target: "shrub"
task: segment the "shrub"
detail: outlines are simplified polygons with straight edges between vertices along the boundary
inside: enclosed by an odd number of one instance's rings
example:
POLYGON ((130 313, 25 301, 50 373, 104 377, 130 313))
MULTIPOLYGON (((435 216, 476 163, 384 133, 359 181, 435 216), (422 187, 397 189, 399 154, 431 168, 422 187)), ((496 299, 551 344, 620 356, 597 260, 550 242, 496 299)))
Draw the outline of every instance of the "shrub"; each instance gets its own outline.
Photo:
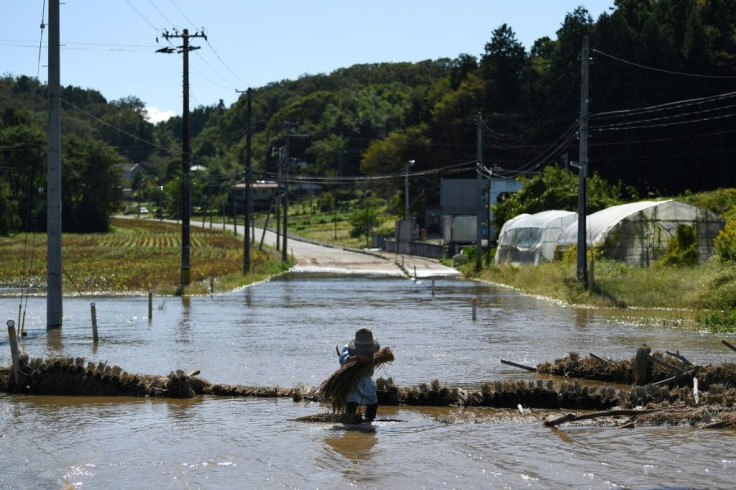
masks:
POLYGON ((698 260, 696 236, 695 226, 678 225, 673 236, 669 239, 667 247, 663 256, 658 263, 663 266, 680 265, 696 265, 698 260))
POLYGON ((732 221, 728 221, 724 229, 719 232, 714 241, 714 245, 718 256, 725 260, 732 261, 736 259, 736 222, 732 221))

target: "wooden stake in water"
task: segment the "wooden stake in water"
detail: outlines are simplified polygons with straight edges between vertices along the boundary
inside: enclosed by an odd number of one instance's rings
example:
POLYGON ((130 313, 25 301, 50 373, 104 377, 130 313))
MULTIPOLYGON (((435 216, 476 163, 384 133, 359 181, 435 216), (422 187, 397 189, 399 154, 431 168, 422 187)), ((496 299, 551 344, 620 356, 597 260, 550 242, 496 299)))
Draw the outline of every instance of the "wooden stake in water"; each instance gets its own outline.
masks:
POLYGON ((476 321, 477 317, 476 313, 477 305, 477 298, 473 298, 472 301, 472 320, 475 321, 476 321))
POLYGON ((8 332, 11 350, 11 356, 13 367, 14 379, 16 383, 19 383, 20 379, 19 352, 18 344, 15 329, 15 321, 10 318, 7 322, 8 332))
POLYGON ((152 313, 153 309, 152 304, 152 292, 153 291, 149 290, 148 295, 148 320, 151 321, 152 319, 152 313))
POLYGON ((96 307, 94 302, 90 302, 91 310, 91 316, 92 326, 93 336, 93 340, 95 343, 98 342, 97 317, 96 319, 96 307))
POLYGON ((211 277, 210 280, 210 286, 211 294, 215 293, 214 292, 214 277, 211 277))
POLYGON ((435 296, 435 278, 433 277, 431 281, 432 298, 433 297, 435 296))

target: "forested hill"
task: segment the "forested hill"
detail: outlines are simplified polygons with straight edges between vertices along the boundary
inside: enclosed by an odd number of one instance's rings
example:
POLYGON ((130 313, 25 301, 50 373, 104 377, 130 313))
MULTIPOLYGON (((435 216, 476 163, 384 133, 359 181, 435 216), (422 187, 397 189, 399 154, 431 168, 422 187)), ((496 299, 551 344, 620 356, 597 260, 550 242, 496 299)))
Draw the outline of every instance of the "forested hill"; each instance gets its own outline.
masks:
MULTIPOLYGON (((561 25, 554 39, 540 38, 527 50, 517 41, 512 25, 489 26, 489 41, 474 54, 462 53, 453 59, 439 59, 413 63, 378 63, 342 68, 328 74, 311 75, 252 88, 252 119, 247 120, 245 95, 230 107, 218 105, 193 109, 191 117, 193 164, 207 167, 206 186, 219 188, 242 177, 247 131, 252 131, 254 177, 267 179, 277 173, 277 147, 285 146, 288 137, 290 155, 303 163, 298 172, 318 182, 343 182, 335 177, 401 175, 408 161, 415 160, 412 172, 428 171, 416 182, 426 191, 416 205, 435 204, 438 179, 444 176, 474 176, 478 134, 482 137, 483 162, 498 176, 522 175, 578 159, 578 120, 580 112, 581 50, 585 35, 591 41, 589 170, 612 182, 622 181, 645 195, 669 195, 733 185, 736 180, 732 141, 736 127, 736 3, 732 0, 616 0, 615 8, 594 21, 582 6, 556 22, 561 25)), ((62 98, 64 136, 70 140, 66 162, 74 161, 77 173, 86 159, 127 161, 139 162, 148 170, 151 189, 178 180, 181 120, 177 117, 155 126, 145 121, 143 103, 134 96, 109 102, 97 91, 65 86, 62 98)), ((22 215, 28 190, 44 182, 44 133, 45 88, 29 77, 0 78, 0 169, 0 195, 17 201, 22 215)), ((403 192, 401 178, 376 180, 371 189, 387 196, 403 192)))

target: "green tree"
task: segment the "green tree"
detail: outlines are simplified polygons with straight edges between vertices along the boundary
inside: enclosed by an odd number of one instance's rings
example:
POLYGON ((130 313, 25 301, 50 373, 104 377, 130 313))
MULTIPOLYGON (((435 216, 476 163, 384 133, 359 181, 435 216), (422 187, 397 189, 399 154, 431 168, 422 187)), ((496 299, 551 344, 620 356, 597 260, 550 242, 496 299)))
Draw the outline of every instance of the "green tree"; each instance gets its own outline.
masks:
MULTIPOLYGON (((578 197, 579 177, 572 172, 555 166, 547 166, 542 171, 531 177, 521 178, 523 185, 520 191, 509 196, 503 202, 493 205, 494 223, 499 230, 504 222, 520 214, 526 213, 531 214, 549 210, 560 210, 577 211, 578 197)), ((588 181, 587 203, 586 208, 588 214, 638 198, 636 191, 620 182, 613 186, 595 173, 588 181)))
POLYGON ((363 204, 351 213, 349 220, 351 227, 350 236, 354 238, 364 235, 366 239, 366 246, 370 246, 370 238, 373 230, 379 225, 378 210, 374 199, 370 194, 369 190, 361 198, 363 204))
POLYGON ((500 112, 514 108, 518 103, 528 72, 526 52, 522 44, 517 40, 514 32, 506 23, 493 31, 491 40, 485 46, 485 53, 481 56, 480 67, 480 73, 488 88, 488 102, 490 110, 500 112))
POLYGON ((66 138, 63 146, 62 173, 62 229, 67 232, 104 232, 109 231, 111 215, 117 211, 119 200, 119 175, 114 164, 120 161, 120 157, 111 146, 99 141, 71 136, 66 138))
POLYGON ((25 111, 7 107, 3 114, 3 121, 0 125, 0 182, 5 184, 4 193, 10 201, 0 212, 6 217, 2 220, 8 225, 7 232, 16 231, 21 227, 33 232, 45 221, 40 214, 43 204, 37 189, 46 187, 45 176, 45 139, 43 134, 33 126, 31 114, 25 111))
POLYGON ((450 65, 450 84, 453 89, 457 89, 460 85, 470 74, 477 73, 479 65, 476 57, 469 54, 460 54, 457 58, 452 61, 450 65))
POLYGON ((6 236, 20 229, 21 224, 18 211, 18 202, 12 198, 10 187, 7 182, 0 181, 0 236, 6 236))

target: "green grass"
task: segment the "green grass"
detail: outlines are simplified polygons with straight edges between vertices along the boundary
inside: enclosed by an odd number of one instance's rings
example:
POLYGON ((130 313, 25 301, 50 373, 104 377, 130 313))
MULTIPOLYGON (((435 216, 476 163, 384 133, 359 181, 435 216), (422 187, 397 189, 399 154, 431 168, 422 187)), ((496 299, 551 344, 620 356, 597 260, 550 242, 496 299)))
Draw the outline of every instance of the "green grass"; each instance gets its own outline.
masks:
MULTIPOLYGON (((320 242, 355 248, 362 248, 368 246, 365 235, 350 237, 351 226, 349 221, 351 213, 361 204, 357 201, 346 202, 345 207, 341 206, 337 213, 331 210, 323 211, 307 199, 306 201, 290 204, 288 219, 288 231, 306 238, 320 242)), ((386 213, 385 203, 379 211, 381 223, 373 232, 380 233, 393 233, 395 217, 386 213)), ((257 228, 264 226, 266 217, 264 213, 256 213, 255 220, 257 228)), ((275 216, 272 215, 269 220, 269 228, 276 229, 275 216)))
POLYGON ((736 264, 713 259, 707 263, 696 266, 656 266, 648 268, 636 267, 609 260, 597 260, 593 268, 594 286, 591 291, 576 280, 576 265, 561 262, 545 263, 539 266, 516 267, 511 265, 492 265, 477 272, 472 263, 462 267, 465 276, 511 286, 529 294, 552 298, 573 305, 586 305, 598 307, 688 310, 696 326, 706 328, 713 332, 736 332, 736 264))

